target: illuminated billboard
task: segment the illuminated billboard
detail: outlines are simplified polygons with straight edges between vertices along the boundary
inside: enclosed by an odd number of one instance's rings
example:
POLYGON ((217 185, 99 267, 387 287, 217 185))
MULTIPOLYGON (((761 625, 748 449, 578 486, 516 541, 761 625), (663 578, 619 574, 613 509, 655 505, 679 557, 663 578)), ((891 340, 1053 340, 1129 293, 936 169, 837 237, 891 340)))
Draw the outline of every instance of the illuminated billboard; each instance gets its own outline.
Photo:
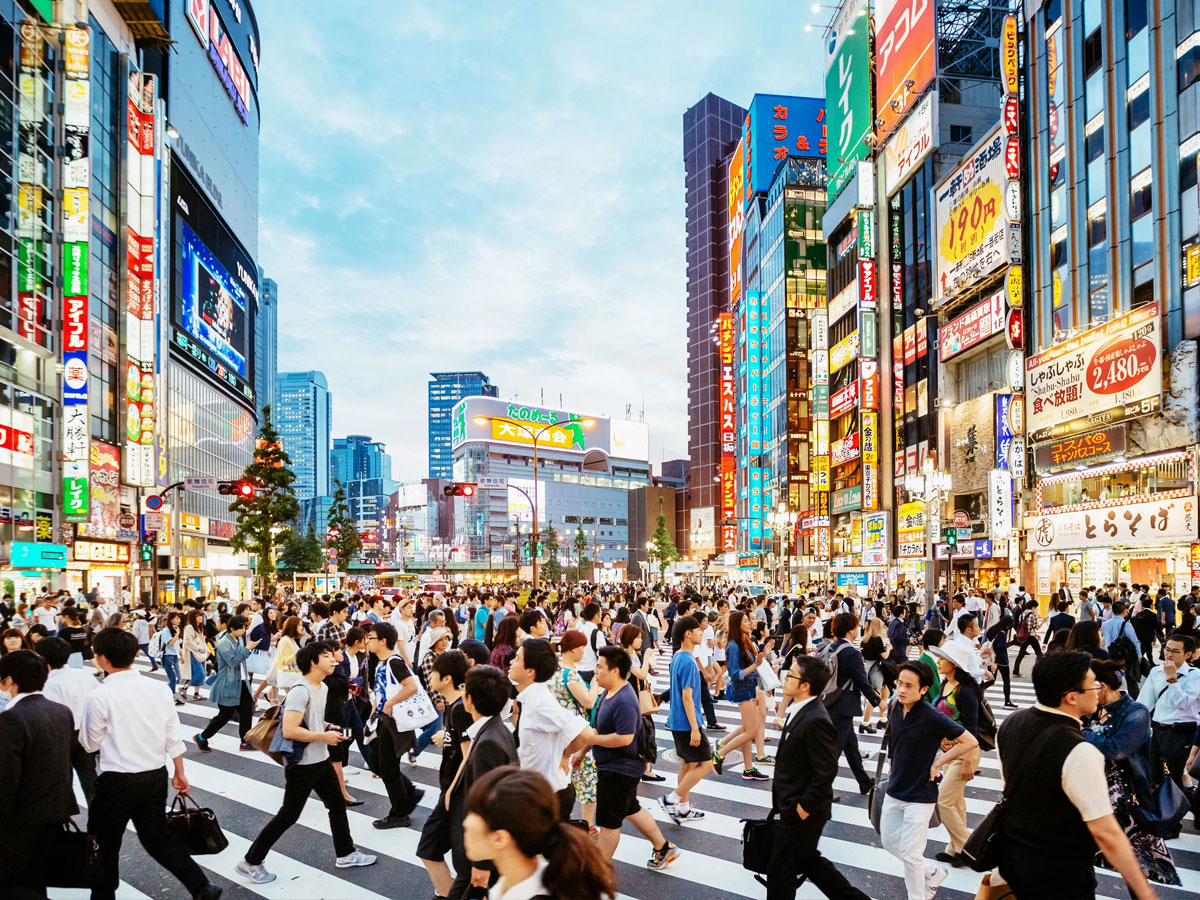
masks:
POLYGON ((876 135, 881 142, 910 109, 936 74, 935 43, 935 3, 929 0, 880 0, 875 17, 877 25, 875 38, 876 56, 876 119, 883 121, 876 127, 876 135))
POLYGON ((187 224, 183 222, 181 244, 183 289, 182 326, 198 338, 237 374, 246 377, 248 372, 246 349, 247 300, 242 289, 187 224))
POLYGON ((825 93, 827 100, 828 130, 832 146, 827 162, 830 197, 836 196, 856 171, 856 162, 867 157, 871 149, 864 140, 872 131, 870 71, 870 32, 867 0, 845 0, 836 13, 826 43, 825 93))
POLYGON ((744 184, 746 207, 756 193, 767 191, 777 168, 787 156, 826 158, 827 128, 824 99, 777 95, 755 94, 743 126, 744 184))
POLYGON ((741 239, 744 226, 745 204, 744 139, 738 145, 730 160, 727 173, 729 187, 728 196, 728 242, 730 249, 730 304, 735 307, 742 296, 742 275, 741 271, 742 253, 741 239))
POLYGON ((481 441, 524 446, 532 450, 535 438, 539 452, 551 451, 578 454, 599 451, 615 459, 648 461, 648 429, 644 423, 605 418, 483 397, 468 397, 455 405, 451 415, 452 447, 456 449, 466 442, 481 441), (593 425, 584 424, 592 419, 593 425))

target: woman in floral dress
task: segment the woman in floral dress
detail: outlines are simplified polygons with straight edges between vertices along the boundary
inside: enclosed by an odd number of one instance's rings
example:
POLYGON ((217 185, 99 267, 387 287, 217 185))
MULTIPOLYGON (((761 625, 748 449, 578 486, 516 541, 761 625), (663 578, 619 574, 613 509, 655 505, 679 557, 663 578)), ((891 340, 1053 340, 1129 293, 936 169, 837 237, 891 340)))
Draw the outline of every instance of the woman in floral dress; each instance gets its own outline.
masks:
MULTIPOLYGON (((563 633, 559 643, 561 668, 551 680, 550 685, 555 697, 564 708, 575 712, 584 718, 590 720, 591 711, 600 692, 598 687, 589 687, 576 670, 587 640, 581 631, 569 629, 563 633)), ((585 819, 594 835, 598 836, 595 823, 597 772, 592 753, 584 754, 582 765, 571 771, 571 779, 585 819)))

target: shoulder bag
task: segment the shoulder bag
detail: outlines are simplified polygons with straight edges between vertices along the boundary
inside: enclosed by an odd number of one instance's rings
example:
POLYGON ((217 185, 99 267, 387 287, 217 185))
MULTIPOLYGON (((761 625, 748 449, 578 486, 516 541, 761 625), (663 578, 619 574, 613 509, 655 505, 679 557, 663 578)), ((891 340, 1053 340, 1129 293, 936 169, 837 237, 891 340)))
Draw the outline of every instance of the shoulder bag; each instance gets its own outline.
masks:
MULTIPOLYGON (((429 696, 418 681, 416 693, 407 699, 393 705, 391 716, 398 732, 419 731, 437 719, 437 710, 429 696)), ((391 699, 401 690, 401 682, 397 681, 392 665, 393 656, 385 664, 387 684, 385 690, 386 694, 385 699, 391 699)))
POLYGON ((765 819, 742 819, 743 830, 742 835, 742 867, 753 874, 754 879, 762 885, 768 887, 766 876, 769 868, 773 845, 776 835, 776 812, 773 808, 765 819))
POLYGON ((281 753, 272 751, 272 743, 281 724, 281 717, 282 703, 277 703, 268 708, 246 734, 244 741, 283 765, 283 757, 281 753))
MULTIPOLYGON (((874 785, 868 793, 868 805, 870 822, 877 833, 881 833, 881 818, 883 805, 889 778, 882 775, 884 761, 888 754, 890 739, 890 731, 885 731, 878 754, 874 785)), ((938 827, 941 823, 937 805, 935 803, 931 816, 929 825, 930 829, 938 827)), ((889 723, 893 715, 902 715, 895 708, 894 702, 888 712, 889 723)))
POLYGON ((1001 798, 971 833, 962 850, 962 855, 975 872, 990 872, 998 866, 1002 852, 1002 833, 1006 802, 1012 788, 1017 782, 1024 769, 1023 763, 1029 758, 1036 758, 1035 748, 1039 750, 1053 729, 1047 728, 1027 749, 1020 759, 1021 764, 1012 766, 1013 778, 1007 782, 1001 798))
POLYGON ((229 841, 222 831, 212 810, 208 808, 203 808, 188 794, 178 793, 166 815, 167 830, 186 846, 190 855, 208 855, 220 853, 228 847, 229 841))

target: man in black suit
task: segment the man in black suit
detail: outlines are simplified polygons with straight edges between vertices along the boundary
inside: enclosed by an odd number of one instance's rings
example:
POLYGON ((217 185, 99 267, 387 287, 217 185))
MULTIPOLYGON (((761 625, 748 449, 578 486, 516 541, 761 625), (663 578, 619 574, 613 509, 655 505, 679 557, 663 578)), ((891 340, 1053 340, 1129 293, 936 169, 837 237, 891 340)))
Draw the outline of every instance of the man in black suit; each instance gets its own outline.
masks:
POLYGON ((1056 614, 1051 616, 1048 622, 1043 645, 1048 646, 1057 630, 1070 629, 1075 625, 1076 619, 1066 611, 1070 607, 1066 599, 1058 601, 1056 614))
POLYGON ((463 699, 464 708, 472 715, 473 723, 465 733, 471 740, 458 772, 445 794, 448 813, 451 851, 456 877, 449 894, 450 899, 485 897, 490 883, 495 880, 495 873, 491 866, 474 866, 466 854, 463 835, 463 822, 466 816, 467 796, 474 782, 485 773, 504 765, 520 765, 514 737, 500 715, 513 690, 506 675, 497 667, 476 665, 468 671, 463 699))
POLYGON ((868 681, 861 653, 853 644, 858 632, 859 619, 854 613, 840 613, 834 617, 832 625, 834 640, 829 649, 829 659, 836 653, 838 685, 842 690, 841 694, 827 709, 835 729, 838 756, 844 753, 848 765, 858 782, 862 794, 867 794, 874 783, 864 769, 854 729, 855 721, 862 712, 862 697, 866 698, 871 705, 879 706, 880 698, 868 681))
POLYGON ((794 900, 798 883, 797 876, 804 875, 827 897, 844 900, 868 900, 867 895, 851 885, 832 863, 819 853, 818 842, 824 826, 831 816, 832 785, 838 769, 835 730, 828 713, 817 698, 828 682, 831 672, 820 660, 809 656, 797 656, 784 678, 783 693, 790 704, 781 734, 772 789, 772 810, 778 817, 767 876, 768 881, 767 900, 794 900))
POLYGON ((18 650, 0 659, 0 691, 14 697, 0 717, 0 822, 5 823, 6 836, 4 853, 0 853, 0 895, 6 898, 46 898, 45 876, 54 848, 54 834, 67 819, 79 812, 72 786, 72 758, 83 756, 75 735, 73 716, 69 708, 41 696, 49 672, 45 659, 30 651, 18 650))

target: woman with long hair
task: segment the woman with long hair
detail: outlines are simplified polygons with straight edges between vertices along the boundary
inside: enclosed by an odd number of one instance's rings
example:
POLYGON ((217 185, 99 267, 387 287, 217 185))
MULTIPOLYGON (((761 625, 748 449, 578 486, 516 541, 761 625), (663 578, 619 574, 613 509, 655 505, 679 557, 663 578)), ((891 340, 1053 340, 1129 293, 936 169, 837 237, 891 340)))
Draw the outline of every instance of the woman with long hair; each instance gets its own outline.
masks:
MULTIPOLYGON (((645 690, 652 690, 650 680, 650 664, 654 652, 652 648, 643 652, 643 635, 640 627, 632 622, 621 627, 618 637, 618 644, 629 656, 631 665, 628 680, 638 694, 645 690)), ((639 755, 646 765, 641 780, 649 782, 664 782, 666 777, 653 773, 653 765, 657 760, 657 747, 654 735, 654 722, 651 715, 642 714, 642 730, 636 739, 639 755)))
POLYGON ((486 773, 474 783, 468 795, 463 834, 465 853, 474 862, 491 861, 501 877, 488 895, 495 900, 516 900, 542 896, 562 900, 616 900, 617 886, 610 861, 606 860, 595 842, 585 832, 559 820, 557 798, 542 774, 512 766, 503 766, 486 773))
POLYGON ((491 665, 499 668, 507 675, 511 661, 515 653, 519 623, 519 617, 513 614, 505 616, 495 628, 494 642, 489 661, 491 665))
MULTIPOLYGON (((978 738, 982 693, 974 678, 969 674, 970 650, 961 643, 947 641, 943 646, 930 648, 931 653, 937 661, 938 672, 941 679, 941 691, 934 707, 960 725, 973 736, 978 738)), ((950 838, 945 851, 935 854, 938 860, 956 865, 961 864, 960 855, 970 832, 967 826, 965 795, 965 784, 973 778, 980 761, 980 750, 976 747, 972 752, 944 767, 942 780, 939 786, 937 807, 950 838)), ((942 751, 948 751, 955 743, 943 740, 942 751)))
POLYGON ((271 702, 275 702, 278 696, 278 690, 281 686, 285 691, 300 679, 295 663, 297 651, 301 643, 302 623, 298 616, 292 615, 287 617, 277 635, 273 637, 276 649, 274 658, 266 678, 255 691, 254 698, 255 703, 264 689, 270 688, 269 698, 271 702))
POLYGON ((171 611, 166 615, 163 625, 163 634, 160 645, 162 649, 160 662, 168 680, 168 685, 177 705, 183 705, 183 699, 176 694, 176 689, 180 682, 180 652, 182 640, 182 614, 177 611, 171 611))
POLYGON ((29 650, 30 646, 24 634, 16 628, 9 628, 0 633, 0 657, 5 656, 12 652, 19 650, 29 650))
POLYGON ((1076 623, 1071 629, 1065 647, 1066 651, 1080 651, 1089 653, 1096 660, 1107 660, 1111 657, 1102 645, 1101 628, 1100 622, 1093 620, 1076 623))
POLYGON ((180 665, 183 676, 181 697, 186 694, 187 685, 193 689, 193 699, 200 699, 200 686, 205 682, 205 662, 208 657, 208 650, 204 627, 204 614, 199 610, 193 610, 186 615, 180 654, 180 665))
MULTIPOLYGON (((868 620, 863 628, 861 652, 864 662, 868 664, 867 677, 872 687, 880 696, 879 710, 882 718, 887 705, 890 691, 885 670, 885 659, 887 652, 885 636, 887 628, 881 616, 875 616, 868 620)), ((862 721, 858 728, 859 733, 868 734, 877 734, 877 726, 871 723, 876 707, 867 702, 862 721)))
MULTIPOLYGON (((1013 618, 1005 611, 996 624, 989 628, 985 636, 986 641, 991 645, 993 653, 993 664, 996 670, 996 677, 1003 681, 1004 709, 1015 709, 1016 705, 1011 702, 1011 683, 1010 662, 1008 654, 1008 636, 1014 626, 1013 618)), ((994 679, 984 684, 984 689, 995 683, 994 679)))
POLYGON ((729 615, 729 635, 726 650, 726 663, 729 680, 727 699, 738 706, 742 725, 718 743, 714 753, 714 768, 721 775, 724 759, 734 749, 743 748, 743 779, 760 781, 769 779, 754 766, 750 746, 759 733, 759 705, 757 697, 758 688, 756 672, 774 643, 769 640, 763 650, 756 652, 751 639, 754 619, 740 610, 729 615))
MULTIPOLYGON (((598 685, 589 686, 576 669, 582 657, 587 641, 583 633, 574 629, 568 629, 559 640, 560 660, 560 669, 550 683, 552 693, 564 709, 572 710, 586 720, 590 720, 590 713, 602 692, 598 685)), ((595 826, 595 814, 598 773, 593 755, 589 753, 584 755, 582 765, 571 770, 571 781, 581 808, 582 817, 588 824, 593 836, 597 838, 599 833, 595 826)))

